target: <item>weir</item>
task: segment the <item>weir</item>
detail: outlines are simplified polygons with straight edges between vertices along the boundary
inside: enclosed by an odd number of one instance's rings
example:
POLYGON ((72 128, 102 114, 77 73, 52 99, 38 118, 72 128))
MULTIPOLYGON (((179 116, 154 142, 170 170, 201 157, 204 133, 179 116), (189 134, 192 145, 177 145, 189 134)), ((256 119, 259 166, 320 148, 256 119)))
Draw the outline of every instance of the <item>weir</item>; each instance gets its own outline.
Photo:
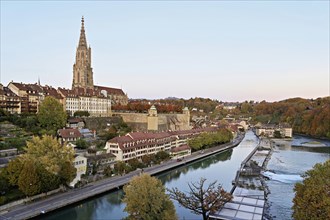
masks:
POLYGON ((268 192, 263 180, 261 176, 261 172, 265 167, 271 155, 272 151, 271 143, 269 140, 265 140, 259 139, 259 142, 253 150, 243 161, 240 168, 237 172, 235 178, 232 183, 233 185, 232 189, 230 192, 233 196, 233 200, 225 204, 225 205, 222 209, 215 213, 210 215, 210 219, 222 219, 226 220, 249 219, 261 219, 263 218, 266 201, 266 196, 268 192))

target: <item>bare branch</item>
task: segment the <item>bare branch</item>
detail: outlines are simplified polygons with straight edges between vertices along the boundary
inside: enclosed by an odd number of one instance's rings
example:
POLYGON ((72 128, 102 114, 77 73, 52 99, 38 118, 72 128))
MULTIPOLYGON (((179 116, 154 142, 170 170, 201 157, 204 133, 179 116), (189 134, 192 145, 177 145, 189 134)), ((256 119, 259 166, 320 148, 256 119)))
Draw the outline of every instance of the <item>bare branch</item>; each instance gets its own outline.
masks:
POLYGON ((176 200, 182 206, 192 211, 193 213, 202 215, 204 220, 208 219, 209 214, 214 212, 218 210, 224 206, 224 204, 232 199, 232 195, 224 190, 221 184, 217 184, 217 180, 209 184, 205 190, 204 187, 206 180, 205 178, 201 178, 198 183, 189 183, 188 186, 190 191, 187 194, 177 189, 178 188, 167 189, 169 193, 170 198, 176 200))

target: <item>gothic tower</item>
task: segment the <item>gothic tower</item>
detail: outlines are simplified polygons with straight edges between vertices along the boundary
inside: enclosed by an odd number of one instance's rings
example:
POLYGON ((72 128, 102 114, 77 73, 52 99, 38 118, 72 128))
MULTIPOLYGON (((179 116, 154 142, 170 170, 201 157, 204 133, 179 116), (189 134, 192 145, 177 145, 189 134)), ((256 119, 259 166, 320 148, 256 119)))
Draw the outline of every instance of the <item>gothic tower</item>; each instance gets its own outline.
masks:
POLYGON ((76 56, 75 63, 73 66, 73 78, 72 89, 76 87, 88 88, 92 88, 94 87, 93 80, 93 73, 91 65, 91 48, 87 47, 87 43, 85 34, 84 23, 84 17, 82 17, 81 23, 82 21, 80 36, 79 43, 76 52, 76 56))

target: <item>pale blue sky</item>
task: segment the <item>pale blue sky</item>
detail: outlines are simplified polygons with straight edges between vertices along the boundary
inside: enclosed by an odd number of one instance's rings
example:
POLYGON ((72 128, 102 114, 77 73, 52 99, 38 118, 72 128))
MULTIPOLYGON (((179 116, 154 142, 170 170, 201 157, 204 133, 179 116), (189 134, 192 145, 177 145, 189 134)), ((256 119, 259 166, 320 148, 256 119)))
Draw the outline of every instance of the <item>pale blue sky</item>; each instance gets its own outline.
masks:
POLYGON ((42 84, 70 88, 72 81, 72 70, 81 27, 81 16, 85 16, 85 25, 87 40, 92 49, 92 63, 95 84, 112 87, 122 88, 130 98, 164 98, 170 96, 186 98, 195 97, 206 97, 226 101, 262 100, 273 101, 294 97, 315 98, 322 96, 329 96, 329 1, 158 1, 70 1, 1 1, 1 83, 7 85, 11 80, 19 82, 36 83, 39 75, 42 84))

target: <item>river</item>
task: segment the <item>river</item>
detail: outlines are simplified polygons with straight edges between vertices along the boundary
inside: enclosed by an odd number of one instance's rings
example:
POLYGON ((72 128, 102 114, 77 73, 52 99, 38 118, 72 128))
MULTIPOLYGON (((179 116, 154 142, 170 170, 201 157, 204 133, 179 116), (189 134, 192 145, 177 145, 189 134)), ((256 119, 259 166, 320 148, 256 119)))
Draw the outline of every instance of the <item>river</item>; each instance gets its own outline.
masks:
MULTIPOLYGON (((235 178, 236 172, 239 168, 241 163, 253 149, 257 145, 258 139, 251 131, 248 131, 243 140, 237 147, 190 164, 161 174, 157 176, 164 184, 166 188, 176 187, 181 190, 188 191, 188 182, 197 182, 202 177, 206 178, 208 182, 217 181, 222 184, 225 190, 230 191, 232 187, 231 181, 235 178)), ((84 219, 121 219, 128 215, 123 210, 125 206, 121 201, 123 194, 123 190, 118 190, 65 208, 45 215, 42 219, 52 220, 59 219, 63 220, 84 219)), ((312 151, 308 148, 291 147, 291 141, 276 147, 271 160, 269 161, 268 168, 280 175, 289 175, 298 176, 318 162, 322 162, 329 158, 329 153, 323 148, 320 150, 312 151), (302 160, 298 158, 307 158, 302 160)), ((269 210, 271 215, 277 217, 277 219, 290 219, 291 213, 291 201, 294 195, 292 190, 296 180, 289 179, 289 181, 279 181, 274 179, 266 182, 272 192, 269 196, 271 206, 269 210)), ((201 219, 200 216, 195 215, 188 210, 179 206, 174 200, 174 202, 179 219, 201 219)), ((284 176, 279 176, 280 180, 284 176)))
POLYGON ((294 136, 293 141, 277 141, 275 145, 275 149, 266 169, 270 170, 271 178, 266 183, 270 191, 268 198, 269 207, 268 214, 274 218, 279 219, 291 219, 292 212, 291 208, 293 204, 292 200, 294 197, 294 191, 293 191, 295 183, 302 180, 301 175, 312 168, 317 163, 324 162, 330 158, 330 141, 319 140, 298 136, 294 136), (304 147, 304 143, 312 141, 322 143, 327 147, 304 147))

